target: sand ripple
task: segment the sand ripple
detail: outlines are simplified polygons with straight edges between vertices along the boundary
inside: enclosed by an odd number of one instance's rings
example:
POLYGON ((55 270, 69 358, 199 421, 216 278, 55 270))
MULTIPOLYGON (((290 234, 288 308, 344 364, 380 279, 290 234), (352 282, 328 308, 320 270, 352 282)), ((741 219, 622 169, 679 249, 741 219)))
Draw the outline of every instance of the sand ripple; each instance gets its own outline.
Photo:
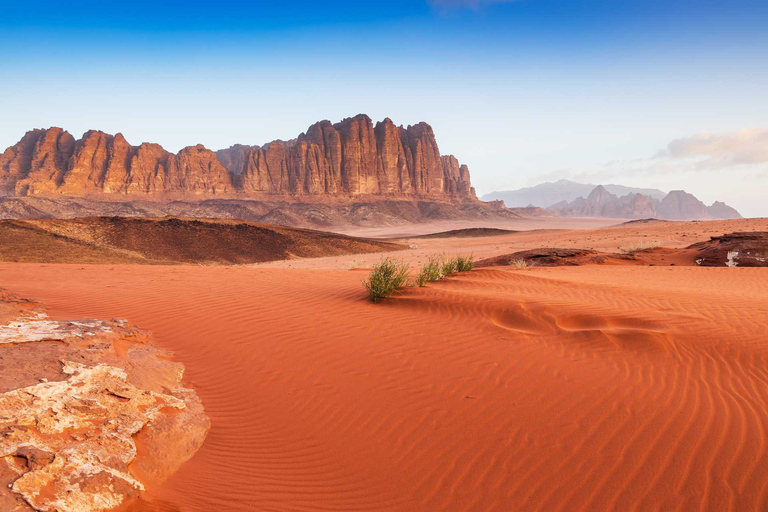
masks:
POLYGON ((406 293, 392 302, 373 306, 362 299, 359 272, 239 268, 91 267, 0 264, 0 284, 13 292, 43 299, 53 317, 122 317, 152 331, 158 345, 176 352, 213 422, 203 449, 161 488, 149 489, 147 502, 132 504, 131 511, 290 510, 451 511, 768 510, 768 350, 768 273, 758 269, 638 267, 585 267, 517 271, 483 269, 406 293))

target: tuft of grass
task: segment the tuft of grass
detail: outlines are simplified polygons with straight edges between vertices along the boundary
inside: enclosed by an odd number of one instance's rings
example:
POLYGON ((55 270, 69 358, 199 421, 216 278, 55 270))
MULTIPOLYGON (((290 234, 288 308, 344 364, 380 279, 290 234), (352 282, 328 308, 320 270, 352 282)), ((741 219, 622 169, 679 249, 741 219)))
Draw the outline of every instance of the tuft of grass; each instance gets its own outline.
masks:
POLYGON ((457 272, 463 272, 471 270, 474 266, 473 255, 468 256, 458 256, 454 258, 448 258, 444 256, 430 256, 428 260, 424 265, 421 271, 415 278, 415 284, 421 287, 425 286, 429 282, 437 281, 447 276, 457 272))
POLYGON ((516 258, 509 260, 509 265, 513 266, 516 269, 524 269, 528 268, 532 266, 529 262, 522 258, 516 258))
POLYGON ((435 256, 430 256, 428 261, 424 265, 421 271, 416 278, 416 283, 421 287, 425 286, 428 282, 437 281, 442 277, 442 267, 439 259, 435 256))
POLYGON ((368 292, 369 298, 372 302, 376 303, 389 296, 395 291, 405 286, 408 282, 409 270, 409 265, 389 258, 384 258, 377 264, 373 268, 367 280, 362 281, 364 286, 368 292))
POLYGON ((451 259, 443 257, 441 265, 441 269, 442 277, 445 277, 456 272, 458 267, 456 258, 451 259))
POLYGON ((660 243, 657 241, 653 242, 640 242, 620 247, 619 249, 621 253, 628 254, 633 254, 644 250, 656 248, 660 247, 660 243))
POLYGON ((457 256, 456 260, 457 266, 457 272, 463 272, 472 270, 474 266, 473 255, 467 256, 457 256))

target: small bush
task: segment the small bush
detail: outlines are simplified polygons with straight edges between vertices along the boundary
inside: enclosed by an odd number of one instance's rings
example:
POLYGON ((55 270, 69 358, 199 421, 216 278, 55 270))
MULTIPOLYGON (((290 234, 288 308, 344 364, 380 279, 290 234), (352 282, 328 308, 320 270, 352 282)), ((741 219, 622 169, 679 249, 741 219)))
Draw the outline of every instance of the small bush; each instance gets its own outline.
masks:
POLYGON ((437 281, 451 274, 458 272, 463 272, 471 270, 474 265, 473 256, 461 256, 451 259, 444 257, 430 256, 428 262, 425 263, 420 273, 415 277, 415 282, 419 287, 424 286, 429 282, 437 281))
POLYGON ((370 300, 375 303, 388 296, 396 290, 403 287, 407 284, 409 272, 409 266, 404 263, 385 258, 373 267, 368 279, 363 281, 364 286, 368 292, 370 300))
POLYGON ((453 273, 457 272, 458 266, 457 259, 449 259, 443 258, 441 268, 442 277, 445 277, 453 273))
POLYGON ((619 248, 620 252, 626 254, 633 254, 640 251, 656 248, 660 246, 660 242, 657 241, 653 242, 640 242, 619 248))
POLYGON ((528 268, 532 266, 529 262, 522 258, 521 258, 510 259, 509 264, 512 266, 516 269, 524 269, 528 268))
POLYGON ((472 255, 467 256, 459 256, 456 258, 457 268, 457 272, 463 272, 467 271, 472 270, 474 264, 472 255))
POLYGON ((428 261, 423 267, 421 272, 416 276, 416 283, 421 287, 426 285, 426 283, 439 280, 442 276, 442 269, 440 261, 436 256, 431 256, 428 261))

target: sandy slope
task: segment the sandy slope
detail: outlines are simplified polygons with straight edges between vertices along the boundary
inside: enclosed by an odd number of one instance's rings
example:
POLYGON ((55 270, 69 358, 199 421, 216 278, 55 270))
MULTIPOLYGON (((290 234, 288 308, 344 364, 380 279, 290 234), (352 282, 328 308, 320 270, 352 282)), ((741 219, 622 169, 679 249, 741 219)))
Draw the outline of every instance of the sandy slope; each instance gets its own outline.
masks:
POLYGON ((179 267, 0 264, 0 285, 25 296, 42 298, 53 317, 124 317, 152 331, 158 344, 184 363, 213 423, 204 447, 170 481, 130 507, 130 511, 351 510, 409 511, 642 510, 766 510, 768 506, 768 274, 764 269, 596 266, 526 270, 482 269, 422 288, 410 289, 391 302, 374 305, 363 300, 360 271, 270 269, 259 267, 179 267))
POLYGON ((404 247, 389 241, 362 239, 321 231, 230 220, 167 218, 88 217, 68 219, 0 220, 0 261, 51 263, 152 264, 248 264, 275 260, 396 250, 404 247))
MULTIPOLYGON (((538 218, 499 224, 488 224, 493 227, 524 231, 496 236, 460 238, 414 238, 418 235, 471 227, 481 227, 481 224, 461 222, 443 222, 411 226, 407 233, 398 228, 378 228, 376 236, 392 236, 405 237, 399 240, 410 245, 410 250, 393 253, 376 253, 325 257, 264 263, 259 266, 274 268, 343 269, 370 267, 387 254, 420 268, 430 255, 445 253, 450 256, 460 254, 473 254, 476 260, 528 249, 552 247, 563 248, 592 249, 601 252, 617 252, 622 247, 640 243, 655 243, 668 248, 682 248, 711 237, 738 231, 768 231, 768 219, 751 219, 691 222, 660 222, 624 224, 624 221, 612 221, 604 219, 576 219, 538 218)), ((356 236, 373 236, 372 230, 365 228, 346 232, 356 236)))

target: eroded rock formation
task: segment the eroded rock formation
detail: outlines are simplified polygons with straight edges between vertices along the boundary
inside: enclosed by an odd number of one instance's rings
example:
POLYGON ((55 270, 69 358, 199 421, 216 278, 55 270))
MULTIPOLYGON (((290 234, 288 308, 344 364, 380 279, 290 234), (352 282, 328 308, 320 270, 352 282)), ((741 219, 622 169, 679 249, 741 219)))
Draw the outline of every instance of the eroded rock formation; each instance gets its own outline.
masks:
POLYGON ((150 344, 146 334, 119 321, 58 322, 48 319, 36 304, 0 295, 0 495, 0 510, 15 512, 29 511, 90 512, 110 510, 143 491, 147 482, 158 483, 173 472, 201 446, 210 423, 194 391, 182 386, 183 365, 170 361, 150 344), (140 456, 135 442, 139 436, 146 452, 140 456))
POLYGON ((483 259, 476 262, 475 266, 479 268, 485 267, 513 265, 515 262, 522 261, 531 266, 543 266, 547 267, 556 266, 572 266, 590 264, 599 264, 604 262, 605 256, 593 250, 583 249, 557 248, 539 248, 537 249, 525 250, 483 259))
POLYGON ((407 127, 397 126, 388 118, 374 125, 367 115, 359 115, 334 124, 328 121, 317 122, 296 139, 287 142, 276 140, 261 147, 237 145, 214 153, 201 145, 186 147, 176 154, 169 153, 157 144, 130 145, 121 134, 113 135, 98 131, 89 131, 79 140, 60 128, 32 130, 0 156, 0 195, 53 197, 60 196, 88 197, 110 195, 149 198, 234 197, 260 197, 272 195, 345 197, 368 196, 429 198, 448 201, 475 200, 468 169, 452 156, 441 156, 432 128, 426 122, 407 127))
POLYGON ((688 249, 696 249, 695 262, 698 266, 760 267, 768 267, 768 232, 736 232, 712 238, 708 241, 701 242, 691 245, 688 249))

